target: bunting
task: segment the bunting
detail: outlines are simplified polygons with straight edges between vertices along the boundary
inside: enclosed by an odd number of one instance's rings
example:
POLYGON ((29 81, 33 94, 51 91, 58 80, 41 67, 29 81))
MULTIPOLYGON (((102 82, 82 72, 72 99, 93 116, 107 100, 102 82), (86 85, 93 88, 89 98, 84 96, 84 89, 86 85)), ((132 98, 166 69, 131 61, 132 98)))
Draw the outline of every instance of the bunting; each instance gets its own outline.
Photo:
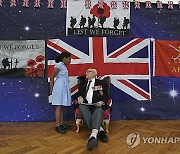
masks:
POLYGON ((61 0, 61 4, 60 8, 67 8, 67 0, 61 0))
POLYGON ((134 5, 135 9, 140 9, 140 2, 138 1, 134 1, 134 5))
MULTIPOLYGON (((141 3, 145 4, 145 8, 147 9, 151 9, 152 8, 152 4, 155 3, 157 8, 160 9, 164 9, 163 4, 167 4, 167 9, 171 10, 175 8, 176 8, 180 9, 180 1, 174 0, 175 1, 159 0, 139 0, 124 0, 120 1, 116 0, 107 0, 111 2, 111 8, 112 10, 117 8, 121 6, 117 5, 118 2, 122 2, 123 3, 123 7, 124 9, 128 9, 130 5, 130 3, 134 3, 134 8, 136 9, 140 9, 141 7, 141 3), (174 5, 178 5, 178 7, 174 7, 174 5)), ((32 7, 36 8, 40 8, 43 6, 47 5, 47 8, 53 9, 54 7, 54 0, 43 0, 45 1, 38 0, 34 0, 34 5, 30 5, 30 1, 28 0, 23 0, 23 5, 22 2, 14 0, 10 0, 10 7, 15 7, 22 4, 22 7, 27 8, 32 7)), ((92 5, 91 3, 96 1, 94 0, 85 0, 84 4, 86 8, 86 9, 90 9, 92 5)), ((64 8, 66 9, 67 7, 67 0, 60 0, 59 3, 59 5, 61 9, 64 8)), ((100 8, 104 8, 104 0, 98 0, 98 7, 100 8)), ((3 0, 0 0, 0 7, 4 6, 6 4, 3 4, 3 0)), ((72 1, 79 2, 79 0, 78 0, 74 0, 72 1)))
POLYGON ((85 7, 86 9, 90 9, 91 7, 91 0, 86 0, 85 3, 85 7))
POLYGON ((157 4, 157 8, 160 9, 164 8, 163 7, 162 1, 160 1, 158 0, 156 4, 157 4))
POLYGON ((173 7, 173 1, 168 1, 168 9, 171 9, 172 11, 173 7))
POLYGON ((34 7, 36 8, 40 8, 41 7, 41 3, 40 0, 35 0, 34 3, 34 7))
POLYGON ((50 9, 54 8, 54 0, 48 0, 48 4, 47 8, 51 8, 50 9))
POLYGON ((152 8, 151 1, 146 1, 145 4, 145 8, 149 9, 152 8))
POLYGON ((116 9, 117 7, 117 2, 115 1, 111 1, 111 9, 116 9))
POLYGON ((129 9, 129 3, 130 2, 126 1, 121 2, 123 3, 123 8, 125 9, 129 9))
POLYGON ((10 7, 15 7, 16 5, 16 0, 11 0, 10 3, 10 7))
POLYGON ((29 6, 29 0, 23 0, 23 7, 24 7, 28 8, 29 6))

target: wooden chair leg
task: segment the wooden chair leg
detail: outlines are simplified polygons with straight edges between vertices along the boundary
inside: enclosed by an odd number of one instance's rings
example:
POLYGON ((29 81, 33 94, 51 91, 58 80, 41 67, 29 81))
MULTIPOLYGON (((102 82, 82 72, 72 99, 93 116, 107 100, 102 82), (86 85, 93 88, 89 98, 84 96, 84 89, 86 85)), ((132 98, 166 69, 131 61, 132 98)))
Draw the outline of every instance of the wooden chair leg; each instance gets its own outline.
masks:
POLYGON ((109 124, 110 120, 108 119, 104 119, 103 122, 105 125, 106 132, 109 133, 109 124))
POLYGON ((77 127, 76 132, 78 133, 80 129, 81 121, 81 119, 76 119, 76 125, 77 127))
POLYGON ((83 123, 83 119, 81 119, 81 123, 83 126, 84 121, 83 123))

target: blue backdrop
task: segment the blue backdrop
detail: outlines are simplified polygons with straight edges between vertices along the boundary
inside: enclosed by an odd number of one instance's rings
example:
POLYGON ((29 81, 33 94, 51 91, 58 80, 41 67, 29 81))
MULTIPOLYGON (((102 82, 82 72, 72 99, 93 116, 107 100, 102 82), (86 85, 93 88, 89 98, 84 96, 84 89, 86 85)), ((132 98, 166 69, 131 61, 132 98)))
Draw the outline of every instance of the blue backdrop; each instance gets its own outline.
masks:
MULTIPOLYGON (((40 39, 44 40, 54 38, 58 38, 65 35, 65 27, 66 9, 60 9, 58 1, 55 1, 55 6, 52 10, 47 8, 47 4, 45 1, 41 8, 34 8, 33 0, 29 8, 23 8, 22 3, 18 2, 16 7, 9 7, 9 2, 5 1, 0 9, 0 40, 19 40, 40 39)), ((0 121, 49 121, 54 120, 54 107, 48 103, 48 89, 47 74, 45 78, 38 78, 34 79, 24 78, 0 78, 0 121)), ((127 95, 120 94, 118 101, 114 100, 112 108, 112 119, 116 120, 123 119, 180 119, 180 83, 179 78, 161 77, 152 77, 152 101, 138 101, 133 99, 127 95)), ((131 4, 131 16, 130 21, 131 25, 130 32, 130 37, 133 38, 137 37, 142 38, 148 38, 172 40, 180 40, 180 12, 177 5, 175 5, 173 10, 168 10, 166 4, 162 10, 157 9, 155 3, 152 9, 145 9, 142 3, 140 10, 134 10, 134 4, 131 4)), ((74 106, 65 109, 65 120, 74 120, 74 106)), ((111 95, 116 94, 116 88, 112 84, 111 89, 111 95)))

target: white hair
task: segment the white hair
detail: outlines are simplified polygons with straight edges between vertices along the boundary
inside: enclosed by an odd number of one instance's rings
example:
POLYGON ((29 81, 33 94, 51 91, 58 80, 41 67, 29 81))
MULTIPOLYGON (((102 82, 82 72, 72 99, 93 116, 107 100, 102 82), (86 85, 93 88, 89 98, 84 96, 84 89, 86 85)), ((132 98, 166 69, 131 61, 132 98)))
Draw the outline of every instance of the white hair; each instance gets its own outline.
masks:
POLYGON ((97 70, 96 69, 92 69, 95 74, 96 77, 97 75, 97 70))
POLYGON ((95 78, 97 75, 97 70, 93 68, 89 68, 86 72, 88 71, 92 71, 94 75, 95 78))

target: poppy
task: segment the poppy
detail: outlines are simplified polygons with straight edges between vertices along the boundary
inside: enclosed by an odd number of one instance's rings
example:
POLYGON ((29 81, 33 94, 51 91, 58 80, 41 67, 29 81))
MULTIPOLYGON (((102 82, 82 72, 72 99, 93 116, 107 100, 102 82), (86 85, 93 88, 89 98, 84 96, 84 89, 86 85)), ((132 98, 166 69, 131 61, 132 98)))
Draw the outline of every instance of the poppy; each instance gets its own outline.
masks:
POLYGON ((37 74, 36 72, 37 76, 42 77, 44 73, 43 69, 37 70, 37 74))
POLYGON ((36 61, 39 62, 41 62, 46 58, 42 55, 40 55, 36 57, 36 61))
POLYGON ((103 8, 99 8, 99 5, 98 4, 94 5, 92 9, 90 10, 90 14, 91 14, 97 17, 98 18, 102 17, 106 17, 106 18, 110 17, 110 7, 105 3, 104 2, 103 8))
POLYGON ((44 64, 38 64, 37 67, 37 69, 44 69, 44 64))
POLYGON ((28 66, 33 67, 35 64, 36 66, 36 64, 35 60, 31 59, 27 62, 27 64, 28 66))

